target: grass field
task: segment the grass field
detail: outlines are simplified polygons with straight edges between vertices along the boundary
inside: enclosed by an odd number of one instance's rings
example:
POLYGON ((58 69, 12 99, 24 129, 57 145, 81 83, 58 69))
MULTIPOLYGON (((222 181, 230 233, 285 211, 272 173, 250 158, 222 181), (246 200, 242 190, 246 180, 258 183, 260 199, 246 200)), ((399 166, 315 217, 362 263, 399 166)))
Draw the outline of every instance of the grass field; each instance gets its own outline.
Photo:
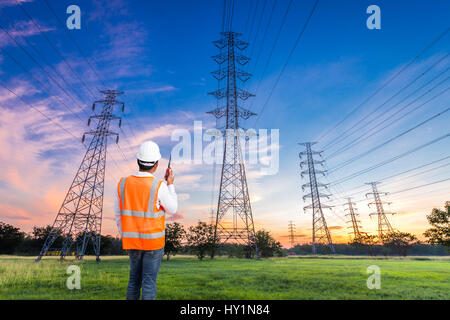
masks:
MULTIPOLYGON (((199 261, 194 257, 177 256, 167 262, 163 259, 158 280, 158 299, 450 299, 450 258, 411 258, 371 259, 359 257, 295 257, 254 260, 219 258, 212 260, 199 261), (370 265, 378 265, 381 270, 381 290, 369 290, 366 285, 367 276, 366 269, 370 265)), ((65 283, 68 276, 65 271, 70 264, 77 264, 73 260, 61 263, 54 257, 49 257, 36 264, 33 257, 0 256, 0 299, 125 299, 129 268, 127 257, 103 257, 101 263, 97 264, 92 257, 87 257, 83 263, 79 263, 81 270, 81 290, 68 290, 65 283)))

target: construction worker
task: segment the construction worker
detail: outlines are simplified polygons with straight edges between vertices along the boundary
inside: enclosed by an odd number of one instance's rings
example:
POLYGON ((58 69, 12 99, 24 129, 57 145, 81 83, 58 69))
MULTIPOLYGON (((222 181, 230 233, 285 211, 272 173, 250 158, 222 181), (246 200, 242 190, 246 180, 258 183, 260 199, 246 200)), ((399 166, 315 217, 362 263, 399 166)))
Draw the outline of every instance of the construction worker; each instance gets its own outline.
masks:
POLYGON ((174 184, 174 176, 172 170, 168 169, 166 181, 158 180, 153 174, 157 169, 161 155, 158 145, 152 141, 145 141, 140 147, 137 157, 137 163, 139 167, 139 171, 119 181, 115 195, 115 217, 119 232, 122 238, 123 249, 127 250, 130 260, 130 276, 127 291, 127 300, 139 300, 141 288, 142 288, 142 300, 155 300, 157 290, 156 281, 161 261, 164 254, 165 238, 165 214, 175 214, 178 206, 174 184))

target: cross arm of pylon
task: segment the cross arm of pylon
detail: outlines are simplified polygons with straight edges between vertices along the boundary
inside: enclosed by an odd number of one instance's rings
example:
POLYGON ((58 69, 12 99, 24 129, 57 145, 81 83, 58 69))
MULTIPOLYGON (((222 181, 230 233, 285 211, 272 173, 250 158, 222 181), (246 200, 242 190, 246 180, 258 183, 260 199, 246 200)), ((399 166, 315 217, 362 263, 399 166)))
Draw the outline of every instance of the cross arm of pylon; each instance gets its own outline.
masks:
MULTIPOLYGON (((316 154, 320 156, 322 156, 323 151, 313 151, 312 149, 311 153, 312 155, 316 154)), ((305 151, 301 151, 303 152, 299 152, 299 157, 302 158, 302 156, 309 154, 305 151)))
MULTIPOLYGON (((329 199, 332 196, 328 194, 324 194, 320 193, 319 196, 321 197, 325 197, 329 199)), ((304 196, 303 195, 303 200, 305 200, 307 198, 311 198, 314 196, 310 193, 308 194, 304 196)))
POLYGON ((212 71, 211 73, 215 79, 220 81, 220 80, 224 79, 227 75, 227 70, 223 69, 219 69, 219 70, 212 71))
POLYGON ((369 195, 374 195, 376 194, 380 195, 380 194, 384 195, 388 195, 390 193, 386 192, 376 192, 378 193, 368 192, 370 193, 366 193, 365 195, 366 199, 369 195))
MULTIPOLYGON (((321 174, 325 176, 327 171, 325 170, 315 170, 314 172, 317 174, 321 174)), ((309 174, 309 169, 307 170, 301 171, 301 177, 303 178, 304 175, 309 174)))
MULTIPOLYGON (((317 183, 318 188, 319 187, 323 187, 328 189, 329 183, 325 184, 326 183, 317 183)), ((311 187, 311 183, 307 182, 309 183, 306 183, 301 186, 303 191, 305 191, 303 190, 307 187, 311 187)))
POLYGON ((220 99, 224 98, 227 94, 226 89, 224 88, 220 88, 220 89, 210 92, 207 93, 210 95, 212 95, 216 97, 216 99, 220 100, 220 99))
POLYGON ((250 97, 254 97, 255 95, 245 90, 239 88, 235 91, 237 92, 237 96, 242 100, 246 100, 250 97))
POLYGON ((226 114, 226 109, 222 107, 219 107, 215 109, 207 112, 205 113, 210 114, 217 118, 221 118, 225 116, 226 114))
POLYGON ((238 55, 235 55, 235 58, 237 62, 241 65, 245 65, 252 59, 250 58, 240 54, 236 54, 238 55))
MULTIPOLYGON (((313 163, 315 164, 322 165, 326 162, 323 160, 314 160, 313 163)), ((308 165, 308 161, 306 160, 300 162, 300 167, 303 168, 301 167, 306 166, 308 165)))
POLYGON ((239 79, 243 82, 245 82, 249 79, 251 78, 252 74, 242 70, 237 70, 236 74, 239 79))
MULTIPOLYGON (((332 209, 334 206, 327 205, 325 204, 321 204, 321 207, 325 209, 332 209)), ((311 209, 312 209, 312 205, 306 205, 308 206, 304 206, 303 209, 305 211, 311 209)))
POLYGON ((256 115, 256 113, 250 111, 250 110, 240 107, 238 107, 238 116, 246 120, 251 117, 256 115))

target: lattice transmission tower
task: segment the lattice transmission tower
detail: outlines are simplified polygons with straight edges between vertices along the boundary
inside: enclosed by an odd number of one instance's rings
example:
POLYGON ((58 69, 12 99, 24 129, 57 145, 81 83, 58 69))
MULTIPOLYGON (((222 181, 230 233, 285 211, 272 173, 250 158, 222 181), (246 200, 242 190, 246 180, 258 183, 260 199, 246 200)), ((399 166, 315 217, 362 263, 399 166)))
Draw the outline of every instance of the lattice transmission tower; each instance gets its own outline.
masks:
POLYGON ((241 151, 239 132, 240 127, 239 119, 247 119, 256 114, 239 106, 239 100, 245 100, 254 95, 237 87, 237 81, 246 82, 252 75, 240 69, 238 65, 244 66, 250 59, 241 54, 241 51, 247 48, 249 44, 239 39, 242 34, 230 31, 221 32, 221 39, 213 42, 215 46, 221 50, 219 54, 212 57, 219 66, 217 71, 211 73, 218 80, 219 86, 218 90, 209 93, 218 99, 218 107, 208 113, 217 119, 225 118, 225 125, 219 129, 224 136, 224 149, 219 193, 217 210, 215 216, 215 236, 218 243, 232 240, 249 245, 251 255, 258 255, 255 234, 255 230, 247 183, 243 155, 241 151), (225 99, 224 105, 220 106, 220 102, 225 99))
POLYGON ((353 232, 352 230, 351 235, 352 233, 354 238, 357 238, 361 236, 364 232, 361 231, 361 227, 360 225, 361 221, 359 219, 359 215, 357 211, 356 204, 353 202, 351 197, 347 198, 347 203, 344 205, 347 206, 344 210, 349 212, 345 215, 350 217, 350 221, 347 222, 352 224, 351 225, 351 226, 347 228, 352 228, 353 232))
POLYGON ((289 237, 289 241, 291 246, 292 249, 296 243, 295 226, 295 225, 293 221, 289 221, 288 224, 289 237))
POLYGON ((92 242, 97 261, 100 261, 100 243, 103 203, 107 142, 109 136, 115 136, 118 144, 119 134, 109 130, 111 120, 119 120, 119 128, 121 124, 121 118, 113 115, 113 106, 121 105, 124 112, 124 103, 116 100, 117 96, 124 93, 113 90, 99 91, 105 95, 104 99, 94 102, 92 108, 94 112, 97 103, 103 104, 101 112, 90 116, 88 120, 88 127, 92 120, 98 120, 96 129, 84 133, 82 139, 83 144, 87 135, 93 135, 84 157, 72 183, 64 199, 61 207, 55 219, 50 232, 36 260, 37 263, 52 246, 58 237, 63 237, 62 248, 56 249, 62 260, 69 254, 75 245, 77 260, 82 260, 89 241, 92 242))
POLYGON ((370 214, 370 216, 377 215, 378 219, 378 237, 381 242, 385 234, 389 233, 394 231, 386 215, 391 214, 392 215, 396 213, 385 212, 383 204, 391 204, 391 202, 385 202, 381 200, 381 195, 388 195, 388 192, 382 192, 378 191, 377 185, 380 182, 371 182, 366 184, 372 186, 372 192, 366 194, 366 198, 369 195, 373 195, 374 201, 368 204, 369 207, 374 204, 376 207, 376 212, 370 214))
POLYGON ((319 188, 327 188, 327 184, 324 184, 317 181, 317 174, 326 175, 326 170, 317 170, 315 165, 324 165, 325 161, 323 160, 315 160, 313 155, 321 155, 322 152, 314 151, 310 148, 315 142, 298 143, 306 147, 306 151, 299 153, 300 161, 304 155, 306 159, 300 162, 300 168, 307 166, 308 170, 301 171, 301 177, 308 174, 309 182, 302 185, 303 192, 307 186, 310 190, 310 193, 302 197, 304 201, 307 198, 311 198, 311 204, 304 207, 303 210, 311 209, 312 213, 312 250, 313 254, 317 254, 317 244, 323 244, 327 245, 333 254, 335 250, 323 211, 323 209, 327 208, 331 209, 331 207, 322 203, 321 198, 329 198, 330 194, 324 194, 320 193, 319 188))

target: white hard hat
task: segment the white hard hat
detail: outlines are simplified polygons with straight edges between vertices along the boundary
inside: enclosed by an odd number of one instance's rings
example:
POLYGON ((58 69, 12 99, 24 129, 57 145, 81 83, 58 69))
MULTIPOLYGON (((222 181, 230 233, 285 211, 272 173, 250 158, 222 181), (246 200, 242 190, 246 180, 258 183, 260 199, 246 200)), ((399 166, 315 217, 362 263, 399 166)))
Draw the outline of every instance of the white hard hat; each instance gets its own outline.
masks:
POLYGON ((161 159, 161 155, 160 153, 159 146, 154 142, 150 140, 143 142, 140 146, 139 151, 136 156, 139 160, 146 162, 155 162, 161 159))

